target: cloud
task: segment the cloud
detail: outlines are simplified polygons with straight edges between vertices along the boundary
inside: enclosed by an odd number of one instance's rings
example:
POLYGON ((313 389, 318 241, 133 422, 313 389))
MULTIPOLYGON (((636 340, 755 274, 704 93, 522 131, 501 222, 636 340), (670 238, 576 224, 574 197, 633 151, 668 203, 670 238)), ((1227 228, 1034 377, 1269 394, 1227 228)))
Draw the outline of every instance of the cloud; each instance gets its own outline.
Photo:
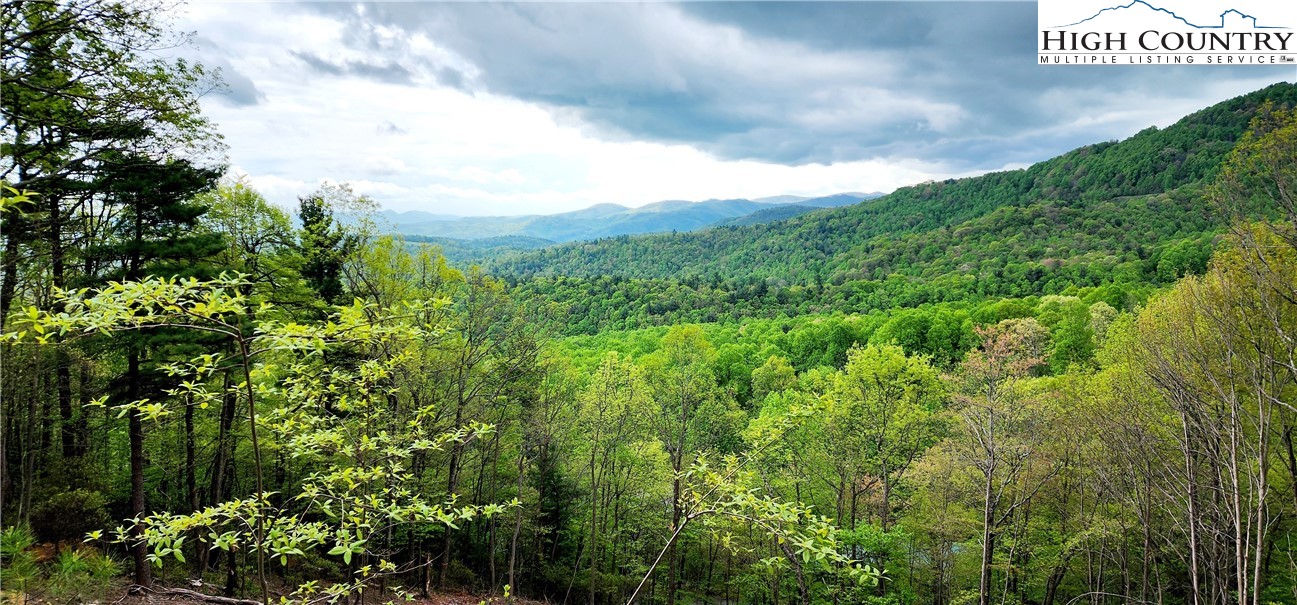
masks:
MULTIPOLYGON (((1044 68, 1035 63, 1036 10, 1032 2, 702 2, 681 4, 567 3, 480 4, 476 3, 385 3, 358 5, 312 4, 309 8, 345 22, 357 48, 373 52, 406 46, 416 37, 432 41, 444 58, 472 66, 473 78, 436 78, 444 84, 509 96, 546 106, 561 119, 580 121, 606 140, 649 140, 692 145, 724 159, 752 159, 793 165, 893 157, 941 160, 966 168, 989 168, 1035 159, 1099 139, 1126 135, 1168 115, 1158 109, 1188 98, 1200 106, 1219 100, 1206 94, 1202 68, 1044 68), (1145 98, 1153 105, 1124 119, 1100 120, 1107 129, 1058 130, 1077 117, 1038 103, 1040 96, 1090 89, 1103 89, 1112 97, 1145 98), (1005 145, 1002 153, 986 153, 996 145, 1005 145)), ((1287 68, 1212 68, 1209 80, 1239 94, 1254 82, 1273 82, 1291 75, 1287 68)), ((1083 114, 1106 108, 1063 104, 1083 114)))
POLYGON ((181 48, 177 55, 202 65, 213 71, 222 85, 212 91, 216 100, 233 107, 251 107, 265 101, 265 95, 250 78, 231 63, 224 49, 207 37, 197 37, 192 46, 181 48))
POLYGON ((270 200, 289 206, 324 180, 351 182, 389 208, 470 214, 544 213, 571 210, 602 202, 636 205, 662 200, 890 190, 901 185, 1033 163, 1080 145, 1128 136, 1150 125, 1161 126, 1202 107, 1292 76, 1268 69, 1043 67, 1034 64, 1035 3, 935 2, 729 3, 668 4, 284 3, 246 3, 236 12, 219 3, 191 3, 185 27, 201 32, 207 54, 250 82, 240 104, 211 94, 201 102, 229 144, 230 163, 244 168, 270 200))
POLYGON ((308 51, 292 51, 292 55, 313 70, 322 74, 334 76, 356 76, 381 82, 401 84, 413 83, 414 77, 411 71, 394 61, 380 61, 374 62, 363 60, 329 60, 308 51))
POLYGON ((387 157, 370 157, 365 160, 362 165, 362 170, 369 174, 376 175, 394 175, 404 173, 407 169, 405 163, 399 159, 387 157))
POLYGON ((383 120, 375 129, 376 132, 383 135, 399 135, 408 134, 409 131, 396 125, 396 124, 388 120, 383 120))
POLYGON ((224 101, 234 106, 245 107, 256 105, 264 100, 265 96, 247 76, 232 68, 219 70, 219 75, 226 86, 223 91, 218 91, 224 101))

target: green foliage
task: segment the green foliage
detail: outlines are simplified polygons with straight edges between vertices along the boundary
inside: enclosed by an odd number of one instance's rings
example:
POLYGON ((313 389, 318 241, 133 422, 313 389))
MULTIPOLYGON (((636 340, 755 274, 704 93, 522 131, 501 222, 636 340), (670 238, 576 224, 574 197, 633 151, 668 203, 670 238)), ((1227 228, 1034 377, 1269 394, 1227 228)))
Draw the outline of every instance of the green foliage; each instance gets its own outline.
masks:
MULTIPOLYGON (((251 419, 279 437, 278 442, 292 457, 316 461, 320 469, 304 478, 297 494, 282 504, 273 503, 266 492, 230 501, 189 514, 162 512, 135 521, 143 526, 142 538, 152 547, 148 558, 159 566, 169 557, 185 563, 183 543, 191 535, 205 536, 216 549, 253 551, 286 565, 289 557, 332 545, 328 552, 350 567, 356 555, 373 562, 355 568, 348 580, 320 589, 334 598, 361 589, 372 576, 395 573, 396 567, 366 546, 373 535, 389 523, 437 523, 453 528, 463 521, 504 511, 498 504, 479 506, 431 501, 413 488, 409 465, 413 456, 490 435, 492 427, 477 422, 449 431, 435 429, 430 419, 437 406, 420 408, 412 419, 393 424, 386 408, 397 387, 391 383, 393 372, 413 357, 409 345, 436 335, 440 327, 409 322, 425 316, 426 309, 446 306, 445 299, 407 305, 395 314, 356 302, 351 307, 339 307, 326 324, 308 324, 260 318, 249 337, 235 318, 249 315, 243 279, 223 276, 212 281, 149 278, 141 282, 116 282, 100 290, 62 293, 61 312, 51 313, 31 309, 24 331, 7 336, 19 342, 29 333, 38 344, 53 336, 144 329, 165 326, 217 334, 233 340, 240 356, 233 361, 245 370, 244 384, 213 384, 210 380, 229 359, 209 354, 166 366, 167 373, 186 378, 167 395, 204 407, 223 398, 244 396, 254 411, 261 399, 278 403, 262 420, 251 419), (359 355, 351 367, 329 366, 323 360, 328 351, 344 346, 359 355)), ((120 413, 137 412, 154 421, 174 413, 168 402, 143 399, 116 406, 120 413)), ((315 584, 301 586, 295 595, 306 600, 315 596, 315 584)), ((120 527, 113 533, 118 542, 134 541, 128 528, 120 527)), ((263 302, 259 310, 264 315, 273 308, 263 302)))
POLYGON ((356 243, 335 225, 332 209, 328 206, 323 196, 315 194, 300 198, 299 217, 302 224, 300 239, 304 263, 301 273, 311 288, 328 304, 338 304, 342 302, 344 289, 341 277, 342 266, 346 256, 354 250, 356 243))
MULTIPOLYGON (((1066 293, 1071 288, 1147 283, 1166 285, 1185 275, 1204 271, 1213 237, 1229 227, 1229 213, 1212 212, 1202 204, 1202 195, 1235 143, 1247 134, 1252 116, 1269 111, 1266 101, 1282 107, 1297 104, 1297 86, 1281 83, 1200 111, 1165 129, 1147 129, 1126 140, 1087 146, 1025 169, 902 188, 885 197, 842 208, 819 211, 771 224, 711 229, 705 232, 610 238, 505 255, 486 263, 488 270, 514 281, 523 297, 565 304, 567 332, 591 334, 601 330, 827 312, 858 312, 943 302, 1066 293)), ((1252 219, 1273 213, 1249 202, 1229 207, 1252 219)), ((1116 309, 1128 309, 1127 300, 1106 300, 1116 309)))
POLYGON ((35 536, 26 528, 22 526, 11 526, 0 531, 0 558, 8 559, 26 550, 34 544, 36 540, 35 536))
POLYGON ((35 542, 35 536, 23 526, 11 526, 0 531, 0 559, 4 563, 0 568, 0 578, 6 591, 27 592, 39 578, 41 571, 37 563, 35 555, 28 550, 35 542))
POLYGON ((1149 128, 1124 141, 1089 145, 1026 169, 906 187, 887 196, 842 209, 819 211, 767 226, 716 229, 704 233, 606 239, 594 244, 570 244, 504 259, 492 266, 501 273, 517 275, 624 276, 656 279, 674 275, 707 279, 710 275, 794 278, 800 284, 813 284, 815 275, 828 275, 827 282, 840 283, 857 275, 882 279, 892 272, 875 250, 881 245, 891 249, 900 240, 921 270, 936 261, 939 267, 957 266, 982 238, 976 225, 1019 237, 999 237, 1000 244, 984 251, 1007 263, 1006 252, 1024 253, 1037 270, 1050 258, 1064 258, 1021 231, 1022 226, 1050 230, 1052 237, 1060 237, 1059 227, 1076 230, 1063 237, 1084 236, 1083 247, 1122 231, 1124 223, 1136 218, 1142 245, 1150 244, 1141 229, 1165 229, 1158 225, 1164 217, 1172 228, 1203 213, 1183 214, 1175 202, 1151 214, 1145 198, 1156 200, 1180 186, 1208 181, 1266 100, 1282 105, 1297 104, 1297 87, 1283 82, 1200 111, 1163 130, 1149 128))
POLYGON ((49 542, 79 541, 88 533, 106 528, 109 524, 110 518, 106 509, 107 501, 99 492, 81 489, 54 494, 34 510, 30 521, 32 529, 40 539, 49 542))
POLYGON ((146 561, 209 582, 219 573, 232 595, 279 574, 289 602, 321 604, 414 586, 605 602, 1063 603, 1095 590, 1137 601, 1187 598, 1192 588, 1249 602, 1286 602, 1297 579, 1292 548, 1294 346, 1297 341, 1297 213, 1292 202, 1295 87, 1282 83, 1121 141, 1088 146, 1026 169, 916 185, 847 209, 806 212, 776 224, 727 226, 696 234, 611 239, 542 249, 524 238, 472 243, 374 237, 373 204, 342 186, 326 186, 300 199, 301 228, 242 181, 215 184, 216 170, 196 162, 209 141, 190 94, 202 70, 153 60, 131 43, 160 41, 151 5, 15 3, 0 101, 16 136, 3 144, 23 180, 4 190, 5 247, 4 383, 6 511, 34 527, 0 533, 3 585, 48 600, 87 598, 121 571, 120 562, 73 543, 147 544, 146 561), (126 511, 130 476, 142 482, 148 513, 104 533, 107 511, 126 511), (507 276, 507 285, 476 268, 460 271, 424 242, 438 244, 507 276))
POLYGON ((35 535, 20 526, 13 526, 0 531, 0 558, 3 562, 0 572, 0 582, 4 583, 5 600, 16 599, 15 593, 20 595, 26 593, 61 600, 94 599, 103 595, 122 571, 122 565, 112 557, 78 545, 55 549, 52 556, 42 562, 35 547, 35 535))
POLYGON ((795 371, 785 358, 772 354, 761 367, 751 370, 751 390, 753 399, 760 401, 764 400, 767 395, 784 391, 793 387, 796 383, 795 371))
POLYGON ((25 190, 21 191, 9 186, 5 185, 0 187, 0 215, 11 212, 18 213, 23 213, 30 208, 31 204, 35 201, 32 199, 38 195, 34 192, 25 190))

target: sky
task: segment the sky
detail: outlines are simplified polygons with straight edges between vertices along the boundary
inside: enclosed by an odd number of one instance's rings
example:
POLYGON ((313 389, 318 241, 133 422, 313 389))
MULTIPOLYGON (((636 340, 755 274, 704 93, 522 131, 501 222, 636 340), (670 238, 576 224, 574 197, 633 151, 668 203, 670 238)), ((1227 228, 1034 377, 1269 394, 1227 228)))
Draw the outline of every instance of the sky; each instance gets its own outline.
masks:
POLYGON ((1039 66, 1036 61, 1036 2, 530 2, 513 4, 466 2, 192 2, 175 15, 175 27, 193 33, 193 46, 180 52, 220 71, 226 87, 202 98, 203 110, 225 137, 231 174, 243 176, 273 202, 289 207, 324 181, 345 182, 390 210, 462 215, 551 214, 608 202, 635 206, 657 201, 887 191, 908 184, 1026 166, 1085 144, 1125 138, 1149 126, 1163 127, 1198 109, 1297 75, 1293 68, 1202 66, 1039 66))

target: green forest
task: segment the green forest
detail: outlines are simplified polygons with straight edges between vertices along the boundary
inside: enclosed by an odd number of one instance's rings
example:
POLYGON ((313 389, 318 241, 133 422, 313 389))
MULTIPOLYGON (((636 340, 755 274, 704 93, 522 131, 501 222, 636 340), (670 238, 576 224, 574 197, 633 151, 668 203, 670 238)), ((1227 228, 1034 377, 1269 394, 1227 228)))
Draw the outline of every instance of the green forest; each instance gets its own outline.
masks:
POLYGON ((415 602, 461 592, 482 603, 845 605, 1135 604, 1272 605, 1297 602, 1297 85, 1282 83, 1206 108, 1168 127, 1084 147, 1024 169, 914 185, 857 205, 804 212, 785 221, 550 245, 519 237, 470 243, 385 233, 377 202, 340 184, 302 192, 292 210, 272 204, 247 181, 228 177, 219 127, 202 115, 195 91, 221 86, 218 72, 153 52, 177 42, 156 4, 87 1, 4 3, 0 103, 4 119, 0 294, 0 589, 5 603, 204 602, 227 605, 415 602))

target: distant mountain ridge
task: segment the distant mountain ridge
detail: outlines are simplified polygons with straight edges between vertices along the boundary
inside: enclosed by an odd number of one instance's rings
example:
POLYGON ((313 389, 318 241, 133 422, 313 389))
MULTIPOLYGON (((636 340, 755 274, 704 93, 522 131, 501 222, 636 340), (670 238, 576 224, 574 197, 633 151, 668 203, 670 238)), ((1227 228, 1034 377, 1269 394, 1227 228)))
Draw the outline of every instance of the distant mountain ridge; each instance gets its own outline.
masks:
POLYGON ((843 207, 805 213, 775 222, 751 224, 740 222, 702 232, 609 238, 597 242, 559 245, 492 258, 485 267, 493 274, 517 279, 558 277, 693 280, 699 283, 741 279, 810 287, 843 286, 842 296, 855 296, 847 284, 860 283, 866 289, 896 280, 941 284, 930 295, 941 296, 953 285, 978 292, 981 274, 995 277, 994 283, 1013 283, 1015 290, 995 294, 1016 296, 1096 280, 1145 265, 1166 247, 1208 240, 1229 222, 1205 206, 1201 188, 1210 182, 1255 115, 1269 102, 1277 106, 1297 107, 1297 85, 1284 82, 1200 110, 1163 129, 1150 127, 1120 142, 1110 141, 1088 145, 1022 169, 904 187, 880 198, 843 207))
POLYGON ((412 211, 403 212, 383 211, 379 217, 391 224, 393 230, 406 235, 463 240, 477 240, 512 236, 559 242, 586 240, 625 235, 692 231, 725 224, 732 220, 748 217, 747 224, 778 220, 813 210, 854 204, 883 194, 843 193, 822 197, 779 196, 757 200, 743 199, 715 199, 698 202, 679 200, 666 200, 633 208, 611 203, 598 204, 580 210, 550 215, 463 217, 412 211))

